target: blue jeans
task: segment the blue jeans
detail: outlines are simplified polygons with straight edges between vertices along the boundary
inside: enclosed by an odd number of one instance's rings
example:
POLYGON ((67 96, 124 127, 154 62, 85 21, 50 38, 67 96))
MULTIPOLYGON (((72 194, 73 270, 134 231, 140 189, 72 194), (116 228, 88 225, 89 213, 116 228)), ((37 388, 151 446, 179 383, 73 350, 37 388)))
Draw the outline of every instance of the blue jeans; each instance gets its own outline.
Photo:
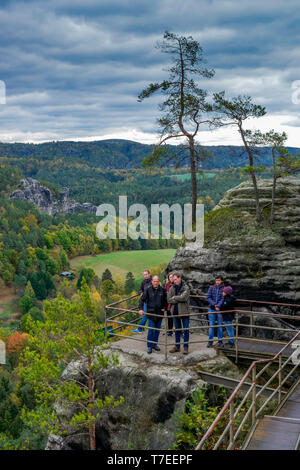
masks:
MULTIPOLYGON (((146 314, 143 314, 141 319, 140 324, 138 328, 138 331, 142 332, 145 329, 143 328, 147 321, 147 319, 148 319, 146 314)), ((144 303, 143 310, 145 312, 147 312, 147 303, 144 303)))
MULTIPOLYGON (((147 347, 152 349, 155 345, 154 343, 156 343, 157 344, 159 336, 160 331, 156 330, 148 329, 147 340, 147 347)), ((162 318, 157 319, 156 317, 154 320, 154 317, 149 317, 148 320, 148 328, 161 328, 162 318)))
POLYGON ((226 328, 228 335, 230 338, 229 343, 233 344, 234 342, 233 337, 234 339, 234 329, 232 324, 233 322, 233 320, 227 321, 224 320, 224 324, 226 328))
POLYGON ((184 348, 188 348, 189 336, 189 330, 186 330, 182 331, 181 328, 188 328, 189 326, 189 316, 185 317, 181 317, 177 318, 175 314, 173 321, 174 319, 175 331, 175 346, 180 349, 180 342, 181 336, 183 336, 184 344, 184 348))
POLYGON ((223 329, 221 325, 223 324, 223 320, 222 315, 223 314, 219 313, 211 308, 209 308, 209 312, 215 312, 213 313, 209 313, 208 317, 210 329, 209 327, 209 341, 213 341, 214 337, 215 328, 212 328, 215 324, 217 322, 218 327, 217 330, 218 341, 222 340, 223 336, 223 329))

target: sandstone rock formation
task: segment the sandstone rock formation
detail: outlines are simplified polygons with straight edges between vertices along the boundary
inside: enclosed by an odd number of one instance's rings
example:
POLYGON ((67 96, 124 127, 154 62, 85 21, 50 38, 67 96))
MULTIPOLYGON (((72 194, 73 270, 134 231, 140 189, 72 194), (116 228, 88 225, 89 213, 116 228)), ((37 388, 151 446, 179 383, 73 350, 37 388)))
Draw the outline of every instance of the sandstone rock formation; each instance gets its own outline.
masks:
MULTIPOLYGON (((254 220, 255 208, 252 186, 250 182, 245 182, 227 192, 224 197, 209 215, 210 225, 206 224, 204 237, 205 241, 203 248, 195 243, 187 243, 185 247, 180 247, 169 264, 168 271, 177 269, 181 270, 193 294, 205 294, 208 288, 214 281, 214 276, 218 274, 223 275, 227 283, 233 286, 235 296, 242 298, 291 303, 300 303, 300 179, 295 177, 278 179, 275 210, 275 222, 273 226, 269 226, 267 216, 261 225, 256 224, 254 220)), ((260 179, 259 184, 259 193, 262 206, 268 206, 265 211, 270 207, 272 180, 260 179)))
POLYGON ((57 199, 50 189, 42 185, 39 181, 29 177, 28 177, 21 180, 17 190, 15 190, 9 195, 9 199, 16 199, 30 202, 38 206, 41 212, 51 215, 55 215, 59 213, 77 213, 81 212, 92 213, 96 212, 97 207, 90 203, 85 203, 81 204, 69 198, 69 189, 65 187, 60 192, 57 199))
MULTIPOLYGON (((175 416, 177 412, 184 409, 186 401, 194 390, 205 383, 191 370, 184 370, 175 366, 161 365, 143 361, 139 358, 117 351, 119 365, 101 370, 98 375, 97 388, 100 396, 113 395, 117 400, 122 395, 125 399, 124 404, 108 411, 103 414, 101 420, 96 425, 96 441, 97 449, 127 450, 131 448, 136 450, 149 449, 153 450, 168 449, 175 441, 175 416)), ((70 436, 66 439, 50 434, 47 446, 47 450, 80 449, 88 449, 88 439, 81 436, 70 436)), ((70 364, 63 374, 64 379, 74 379, 79 366, 70 364)), ((72 417, 72 411, 69 407, 65 409, 60 409, 59 413, 67 418, 72 417)), ((107 354, 112 354, 108 349, 107 354)))

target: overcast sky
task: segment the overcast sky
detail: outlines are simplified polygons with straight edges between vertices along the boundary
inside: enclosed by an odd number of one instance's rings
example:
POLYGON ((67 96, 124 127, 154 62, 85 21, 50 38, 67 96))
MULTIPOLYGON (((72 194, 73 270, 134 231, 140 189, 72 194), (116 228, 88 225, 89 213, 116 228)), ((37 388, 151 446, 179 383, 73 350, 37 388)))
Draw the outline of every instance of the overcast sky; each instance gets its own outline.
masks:
MULTIPOLYGON (((166 77, 163 69, 167 64, 168 57, 155 48, 156 42, 161 39, 165 30, 184 35, 191 35, 202 45, 207 65, 215 70, 215 77, 202 85, 211 92, 225 90, 228 95, 249 94, 257 104, 265 105, 268 115, 255 122, 248 123, 250 128, 258 127, 262 130, 274 129, 288 132, 288 145, 300 147, 299 123, 300 99, 300 0, 100 0, 11 0, 0 0, 0 11, 0 140, 6 142, 38 142, 52 140, 96 140, 106 138, 122 138, 148 143, 155 142, 156 137, 159 96, 137 103, 137 95, 149 82, 158 81, 166 77), (6 87, 6 104, 3 103, 3 82, 6 87)), ((228 128, 217 131, 202 130, 198 140, 203 144, 240 144, 236 131, 228 128)))

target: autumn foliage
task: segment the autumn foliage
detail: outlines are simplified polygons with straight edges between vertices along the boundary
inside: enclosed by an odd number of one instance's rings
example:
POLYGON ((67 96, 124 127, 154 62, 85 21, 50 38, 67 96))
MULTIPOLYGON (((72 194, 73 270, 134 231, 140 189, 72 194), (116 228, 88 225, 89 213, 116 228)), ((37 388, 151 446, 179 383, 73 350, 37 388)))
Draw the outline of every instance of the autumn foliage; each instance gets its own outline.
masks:
POLYGON ((14 365, 16 365, 18 361, 19 355, 24 347, 26 346, 28 337, 28 334, 24 333, 21 333, 17 331, 14 331, 12 335, 8 336, 7 336, 5 340, 7 353, 14 365))

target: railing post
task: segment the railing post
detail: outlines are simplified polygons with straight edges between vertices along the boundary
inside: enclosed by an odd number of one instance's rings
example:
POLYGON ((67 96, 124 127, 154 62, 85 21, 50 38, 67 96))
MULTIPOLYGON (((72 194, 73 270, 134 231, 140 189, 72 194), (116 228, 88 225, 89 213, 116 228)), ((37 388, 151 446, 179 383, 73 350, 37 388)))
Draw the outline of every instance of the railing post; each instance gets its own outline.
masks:
POLYGON ((165 319, 165 324, 164 322, 165 328, 165 360, 167 360, 167 329, 168 321, 168 317, 166 314, 165 319))
POLYGON ((107 307, 105 307, 105 337, 107 337, 107 307))
POLYGON ((236 335, 235 342, 235 363, 238 363, 238 314, 236 311, 235 316, 236 332, 235 337, 236 335))
POLYGON ((279 369, 278 380, 279 384, 278 385, 279 388, 278 393, 278 403, 282 402, 281 401, 281 396, 282 372, 282 357, 280 354, 279 359, 279 369))
MULTIPOLYGON (((252 339, 253 335, 253 315, 251 312, 250 317, 250 336, 252 339)), ((250 310, 252 313, 253 309, 253 304, 254 303, 250 302, 250 310)))
POLYGON ((234 442, 234 429, 233 424, 234 408, 234 404, 232 399, 232 402, 230 404, 230 425, 229 448, 231 449, 234 442))
POLYGON ((253 387, 252 392, 252 424, 253 426, 256 420, 256 364, 254 364, 252 370, 252 383, 253 387))

